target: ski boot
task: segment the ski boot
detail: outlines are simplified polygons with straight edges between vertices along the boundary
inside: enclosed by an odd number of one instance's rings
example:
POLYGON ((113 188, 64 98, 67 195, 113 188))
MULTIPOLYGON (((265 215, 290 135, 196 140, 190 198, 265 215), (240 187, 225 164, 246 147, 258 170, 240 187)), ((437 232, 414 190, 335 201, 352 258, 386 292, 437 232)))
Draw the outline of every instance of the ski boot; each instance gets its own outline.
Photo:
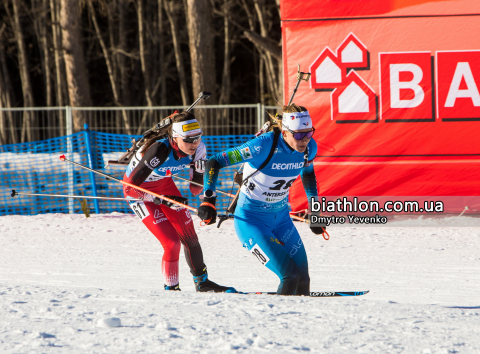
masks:
POLYGON ((198 274, 193 274, 193 279, 195 283, 195 288, 197 292, 218 292, 233 293, 237 293, 234 287, 229 287, 221 286, 209 280, 206 267, 200 271, 194 272, 198 274))
POLYGON ((164 285, 164 289, 170 291, 181 291, 180 287, 179 289, 179 284, 172 286, 164 285))

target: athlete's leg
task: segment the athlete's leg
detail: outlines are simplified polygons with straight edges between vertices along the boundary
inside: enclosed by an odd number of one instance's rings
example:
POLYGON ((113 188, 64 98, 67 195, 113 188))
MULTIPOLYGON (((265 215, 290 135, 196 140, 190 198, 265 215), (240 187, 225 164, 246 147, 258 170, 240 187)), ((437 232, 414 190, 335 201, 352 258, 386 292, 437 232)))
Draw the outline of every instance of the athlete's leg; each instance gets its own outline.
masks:
POLYGON ((239 239, 245 248, 255 255, 259 261, 276 274, 280 279, 280 284, 277 290, 277 294, 284 295, 296 295, 300 272, 298 267, 292 258, 277 238, 273 231, 274 220, 277 213, 260 213, 257 211, 249 211, 241 207, 236 207, 234 223, 236 232, 239 239))
POLYGON ((175 229, 162 211, 161 207, 150 202, 131 202, 130 206, 132 209, 140 218, 144 224, 160 242, 164 250, 162 261, 162 270, 165 286, 169 287, 173 287, 179 284, 179 280, 178 263, 181 244, 179 238, 175 229))
MULTIPOLYGON (((201 247, 191 219, 189 211, 185 209, 174 210, 169 208, 165 205, 160 205, 161 211, 169 221, 175 230, 180 240, 184 247, 184 251, 187 263, 191 271, 192 272, 200 270, 204 268, 203 255, 201 247)), ((176 185, 171 178, 162 178, 164 179, 154 183, 155 187, 145 186, 145 188, 151 188, 152 191, 166 196, 182 196, 176 185)))
POLYGON ((297 266, 299 271, 299 280, 296 295, 310 295, 310 281, 308 269, 308 261, 307 256, 303 242, 297 230, 288 214, 288 210, 285 210, 283 215, 278 215, 279 220, 275 227, 274 232, 277 239, 282 243, 285 250, 293 260, 297 266))
POLYGON ((183 208, 178 210, 171 209, 164 205, 163 204, 162 209, 170 222, 175 229, 178 235, 180 240, 184 247, 184 251, 187 263, 189 266, 192 274, 205 268, 203 257, 203 253, 196 233, 190 213, 188 210, 183 208))
MULTIPOLYGON (((235 288, 221 286, 213 282, 208 279, 207 267, 204 263, 203 254, 193 223, 189 210, 183 208, 175 210, 162 205, 162 210, 178 234, 180 241, 184 247, 184 251, 187 263, 194 280, 196 291, 205 292, 236 292, 235 288)), ((161 194, 168 195, 181 196, 180 192, 171 179, 162 186, 161 194)))
POLYGON ((196 233, 194 228, 192 219, 189 210, 183 209, 176 211, 164 206, 164 211, 173 225, 180 237, 180 240, 184 246, 185 257, 192 273, 195 285, 196 291, 205 292, 237 292, 234 288, 219 285, 209 280, 207 270, 203 260, 203 253, 196 233))

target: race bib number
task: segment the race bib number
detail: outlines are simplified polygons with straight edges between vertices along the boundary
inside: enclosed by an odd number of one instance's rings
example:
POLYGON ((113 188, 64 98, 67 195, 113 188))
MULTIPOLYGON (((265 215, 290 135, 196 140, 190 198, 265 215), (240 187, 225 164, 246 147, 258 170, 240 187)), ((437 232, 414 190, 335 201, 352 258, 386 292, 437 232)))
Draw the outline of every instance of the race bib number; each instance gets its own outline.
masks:
POLYGON ((263 251, 259 246, 258 244, 255 244, 250 251, 262 264, 262 265, 266 265, 269 261, 270 260, 269 258, 263 251))
MULTIPOLYGON (((284 200, 288 195, 290 188, 295 181, 297 177, 296 175, 283 177, 274 176, 270 176, 260 171, 258 171, 245 181, 241 188, 243 193, 247 195, 252 199, 263 202, 270 203, 276 203, 284 200)), ((244 175, 250 175, 256 170, 251 168, 247 163, 244 168, 244 175)))
POLYGON ((130 206, 131 208, 140 219, 142 220, 150 215, 144 203, 145 202, 136 202, 134 203, 130 203, 130 206))

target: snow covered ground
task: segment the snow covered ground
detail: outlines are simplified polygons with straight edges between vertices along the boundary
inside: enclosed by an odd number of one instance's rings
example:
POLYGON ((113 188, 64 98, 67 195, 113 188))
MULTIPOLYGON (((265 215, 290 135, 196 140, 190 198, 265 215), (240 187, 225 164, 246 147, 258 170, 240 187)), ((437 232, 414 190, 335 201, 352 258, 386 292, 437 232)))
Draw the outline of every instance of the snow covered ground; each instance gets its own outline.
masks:
MULTIPOLYGON (((112 214, 92 216, 53 214, 33 216, 0 216, 0 353, 248 353, 296 353, 305 351, 327 353, 480 353, 480 227, 442 227, 441 220, 430 227, 381 227, 329 227, 331 239, 326 241, 310 232, 307 225, 298 224, 309 258, 312 291, 371 291, 367 295, 354 298, 318 298, 196 293, 182 253, 180 265, 180 284, 182 292, 164 292, 161 274, 162 247, 134 215, 112 214)), ((245 291, 275 291, 278 280, 241 246, 234 233, 232 221, 226 221, 219 230, 214 227, 197 227, 211 280, 245 291)), ((467 225, 470 219, 462 217, 467 225)))

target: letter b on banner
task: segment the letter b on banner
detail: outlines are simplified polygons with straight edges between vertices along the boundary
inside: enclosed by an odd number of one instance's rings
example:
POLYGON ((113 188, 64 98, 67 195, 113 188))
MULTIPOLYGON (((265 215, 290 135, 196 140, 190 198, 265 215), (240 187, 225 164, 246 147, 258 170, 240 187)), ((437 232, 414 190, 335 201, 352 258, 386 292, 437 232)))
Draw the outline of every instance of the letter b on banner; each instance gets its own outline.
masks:
POLYGON ((423 88, 419 85, 423 77, 423 71, 417 64, 390 64, 390 98, 391 108, 414 108, 419 106, 424 100, 425 96, 423 88), (400 73, 412 73, 414 78, 410 81, 400 81, 400 73), (413 98, 407 98, 401 99, 400 94, 402 90, 409 90, 413 92, 413 98))
POLYGON ((430 52, 411 52, 407 53, 379 53, 380 63, 381 97, 381 118, 387 122, 434 121, 432 93, 432 62, 430 52))

